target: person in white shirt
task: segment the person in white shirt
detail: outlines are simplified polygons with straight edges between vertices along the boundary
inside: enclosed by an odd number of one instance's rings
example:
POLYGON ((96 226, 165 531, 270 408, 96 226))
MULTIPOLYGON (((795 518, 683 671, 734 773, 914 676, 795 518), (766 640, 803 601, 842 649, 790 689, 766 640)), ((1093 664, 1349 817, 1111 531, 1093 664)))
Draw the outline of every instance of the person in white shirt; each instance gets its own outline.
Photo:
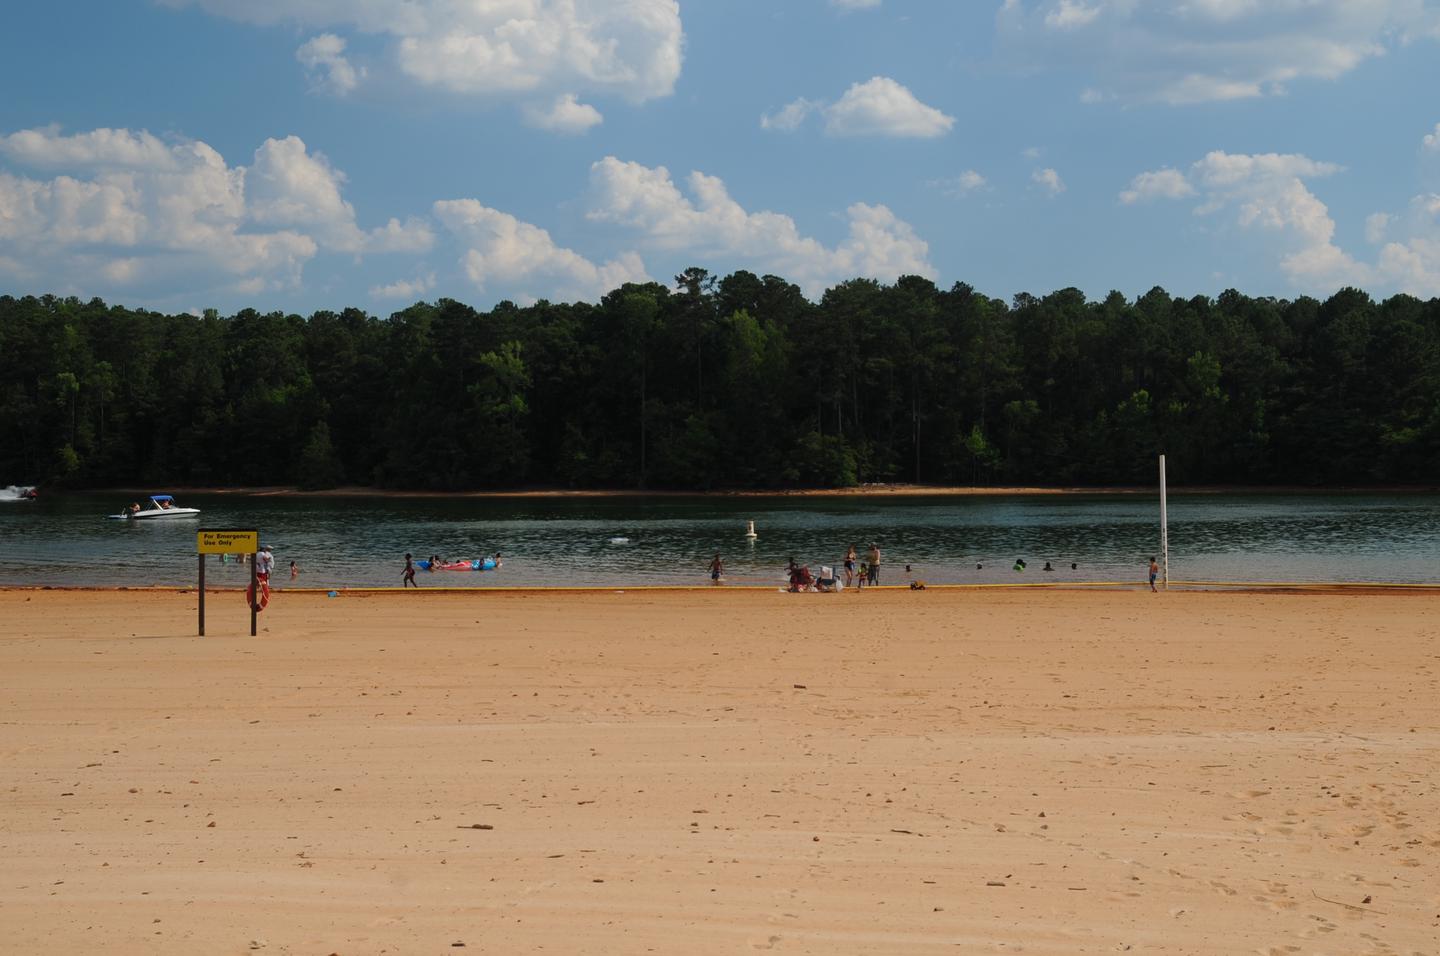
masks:
POLYGON ((264 545, 256 555, 255 560, 257 578, 267 582, 274 567, 274 558, 268 545, 264 545))

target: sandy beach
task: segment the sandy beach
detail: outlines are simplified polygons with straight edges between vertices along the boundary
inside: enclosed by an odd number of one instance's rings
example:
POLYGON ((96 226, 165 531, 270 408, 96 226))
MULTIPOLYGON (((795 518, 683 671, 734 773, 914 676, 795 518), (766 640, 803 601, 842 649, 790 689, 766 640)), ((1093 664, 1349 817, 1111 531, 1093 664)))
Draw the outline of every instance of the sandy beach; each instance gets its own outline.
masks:
POLYGON ((828 596, 721 590, 573 594, 277 594, 253 639, 239 594, 210 595, 208 637, 196 638, 194 593, 0 591, 0 953, 427 953, 1440 953, 1440 595, 886 591, 828 596))

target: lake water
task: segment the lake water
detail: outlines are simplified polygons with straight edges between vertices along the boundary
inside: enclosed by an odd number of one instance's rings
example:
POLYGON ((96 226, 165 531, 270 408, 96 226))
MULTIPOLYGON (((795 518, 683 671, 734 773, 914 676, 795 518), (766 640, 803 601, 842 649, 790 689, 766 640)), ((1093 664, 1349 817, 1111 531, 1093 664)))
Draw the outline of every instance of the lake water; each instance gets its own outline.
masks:
MULTIPOLYGON (((1143 580, 1148 557, 1158 552, 1158 498, 1140 495, 959 497, 567 498, 337 498, 194 495, 179 502, 203 509, 199 520, 128 522, 104 519, 127 503, 112 496, 55 495, 34 502, 0 501, 0 585, 189 585, 196 580, 195 531, 199 528, 258 528, 277 558, 276 584, 287 585, 290 560, 303 569, 296 585, 328 588, 399 585, 404 553, 458 559, 503 552, 503 569, 490 573, 420 572, 422 586, 705 584, 710 556, 722 553, 729 584, 778 586, 790 555, 812 565, 841 564, 846 545, 879 542, 884 556, 882 583, 990 583, 1143 580), (743 538, 747 520, 756 521, 758 541, 743 538), (1023 575, 1011 570, 1016 557, 1029 564, 1023 575)), ((1172 580, 1432 583, 1440 580, 1440 494, 1172 495, 1169 503, 1172 580)), ((240 584, 245 573, 241 567, 211 563, 206 574, 211 585, 240 584)))

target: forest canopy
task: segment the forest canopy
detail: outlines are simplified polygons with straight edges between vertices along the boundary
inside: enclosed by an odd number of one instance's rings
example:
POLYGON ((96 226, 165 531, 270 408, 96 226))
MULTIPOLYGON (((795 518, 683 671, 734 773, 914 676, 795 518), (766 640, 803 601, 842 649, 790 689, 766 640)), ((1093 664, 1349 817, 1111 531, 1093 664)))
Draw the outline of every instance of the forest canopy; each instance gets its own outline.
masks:
POLYGON ((1329 298, 1173 297, 1158 287, 1132 300, 1117 292, 1095 302, 1074 288, 1004 302, 959 283, 945 291, 922 277, 842 282, 813 303, 784 278, 741 272, 718 278, 697 267, 676 278, 676 285, 626 284, 594 304, 500 304, 486 313, 447 298, 380 317, 362 311, 173 315, 54 296, 0 297, 0 484, 35 482, 73 487, 219 485, 372 486, 445 490, 523 487, 695 489, 847 486, 865 482, 1077 484, 1143 483, 1153 480, 1156 453, 1168 453, 1172 482, 1319 485, 1433 482, 1440 469, 1440 301, 1398 295, 1380 302, 1350 287, 1329 298))

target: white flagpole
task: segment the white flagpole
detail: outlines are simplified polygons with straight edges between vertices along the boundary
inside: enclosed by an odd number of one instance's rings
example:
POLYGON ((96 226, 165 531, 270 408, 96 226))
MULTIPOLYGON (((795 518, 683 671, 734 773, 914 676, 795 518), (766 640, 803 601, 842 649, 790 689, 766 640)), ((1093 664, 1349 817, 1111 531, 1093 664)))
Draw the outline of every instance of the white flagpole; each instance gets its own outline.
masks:
POLYGON ((1162 563, 1162 578, 1164 586, 1168 591, 1168 525, 1167 500, 1166 456, 1162 454, 1159 458, 1161 540, 1162 563))

